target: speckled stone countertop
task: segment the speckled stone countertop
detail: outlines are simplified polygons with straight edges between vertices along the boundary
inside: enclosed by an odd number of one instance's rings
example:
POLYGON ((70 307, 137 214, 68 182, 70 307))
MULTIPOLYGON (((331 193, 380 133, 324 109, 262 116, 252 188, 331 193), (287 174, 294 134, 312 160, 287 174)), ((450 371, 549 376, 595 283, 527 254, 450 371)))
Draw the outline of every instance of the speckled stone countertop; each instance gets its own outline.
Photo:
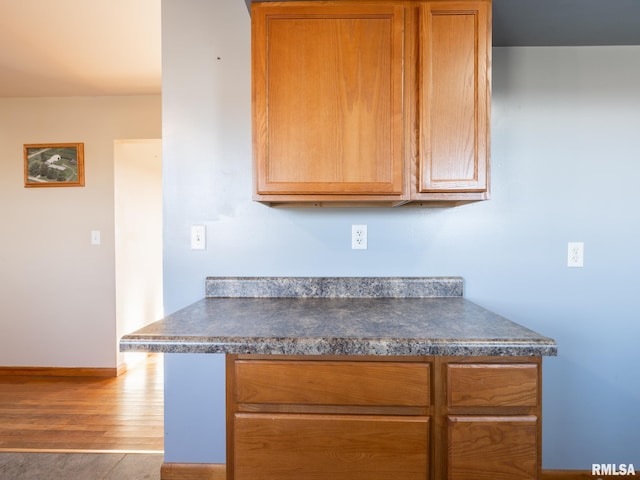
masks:
POLYGON ((379 355, 523 356, 548 356, 557 354, 556 342, 464 299, 462 278, 456 277, 416 278, 322 278, 309 277, 272 278, 211 278, 206 281, 206 298, 122 338, 119 349, 124 352, 138 351, 172 353, 278 354, 299 355, 379 355))

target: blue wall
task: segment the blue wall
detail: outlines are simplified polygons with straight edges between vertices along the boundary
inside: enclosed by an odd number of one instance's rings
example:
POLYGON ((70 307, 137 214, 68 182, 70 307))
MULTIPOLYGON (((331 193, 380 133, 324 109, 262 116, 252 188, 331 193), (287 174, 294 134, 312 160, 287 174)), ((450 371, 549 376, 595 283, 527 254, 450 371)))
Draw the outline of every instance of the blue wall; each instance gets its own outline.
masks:
MULTIPOLYGON (((640 47, 494 48, 492 147, 492 200, 451 209, 275 209, 251 202, 250 18, 243 0, 163 0, 164 276, 165 312, 172 312, 204 296, 204 280, 207 275, 412 276, 461 275, 465 280, 465 295, 473 301, 558 341, 559 357, 544 359, 543 424, 543 467, 551 469, 590 469, 592 463, 640 463, 640 376, 639 319, 635 298, 640 261, 640 214, 637 209, 637 180, 640 176, 640 47), (350 249, 350 227, 354 222, 368 224, 369 250, 356 252, 350 249), (585 268, 566 268, 568 241, 585 241, 585 268), (207 224, 207 251, 189 250, 189 224, 207 224)), ((166 462, 225 462, 224 403, 224 364, 222 356, 167 355, 166 462), (205 388, 208 405, 194 403, 195 389, 205 388), (191 380, 203 378, 196 388, 191 380)))

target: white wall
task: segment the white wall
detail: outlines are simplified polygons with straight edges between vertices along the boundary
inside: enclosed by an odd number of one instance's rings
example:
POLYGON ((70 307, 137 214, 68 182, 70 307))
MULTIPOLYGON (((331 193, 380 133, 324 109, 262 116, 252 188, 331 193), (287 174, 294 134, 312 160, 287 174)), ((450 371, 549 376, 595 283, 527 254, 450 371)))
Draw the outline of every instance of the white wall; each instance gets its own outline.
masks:
POLYGON ((0 229, 0 365, 115 368, 117 364, 117 348, 114 274, 114 139, 159 138, 161 127, 160 96, 133 96, 127 97, 10 98, 0 99, 0 229), (23 143, 83 142, 85 157, 85 187, 63 188, 23 188, 23 143), (90 230, 101 230, 102 244, 96 247, 90 244, 90 230))
MULTIPOLYGON (((133 140, 115 140, 114 147, 115 224, 115 271, 117 339, 163 317, 162 247, 162 143, 160 139, 137 139, 133 140)), ((125 363, 130 366, 146 354, 118 353, 118 364, 125 363)))
MULTIPOLYGON (((493 73, 492 200, 451 209, 273 209, 251 201, 250 17, 242 0, 163 0, 163 108, 165 312, 172 312, 202 297, 206 275, 299 275, 322 276, 359 275, 462 275, 467 298, 559 341, 559 357, 544 359, 543 426, 543 467, 553 469, 590 469, 592 463, 640 463, 640 414, 639 350, 635 344, 640 332, 635 294, 640 257, 627 248, 640 243, 640 217, 635 182, 640 173, 640 47, 576 48, 495 48, 493 73), (189 250, 189 224, 206 223, 209 247, 203 253, 189 250), (568 241, 585 241, 585 268, 566 268, 568 241), (368 224, 369 250, 350 250, 350 224, 368 224)), ((222 356, 166 355, 166 462, 225 462, 224 415, 224 372, 222 356), (194 379, 204 378, 209 405, 193 404, 194 379)))

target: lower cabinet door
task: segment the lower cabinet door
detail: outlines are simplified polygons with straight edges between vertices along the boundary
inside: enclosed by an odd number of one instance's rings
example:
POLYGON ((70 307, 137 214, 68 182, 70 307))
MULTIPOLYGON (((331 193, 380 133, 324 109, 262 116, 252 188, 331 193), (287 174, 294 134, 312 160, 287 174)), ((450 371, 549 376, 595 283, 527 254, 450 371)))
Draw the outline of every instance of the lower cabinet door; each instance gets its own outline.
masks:
POLYGON ((502 417, 450 416, 448 420, 448 475, 447 480, 537 480, 539 467, 537 418, 533 416, 502 417))
POLYGON ((429 417, 289 414, 261 414, 237 413, 234 418, 235 425, 233 447, 235 480, 428 480, 429 460, 429 417))

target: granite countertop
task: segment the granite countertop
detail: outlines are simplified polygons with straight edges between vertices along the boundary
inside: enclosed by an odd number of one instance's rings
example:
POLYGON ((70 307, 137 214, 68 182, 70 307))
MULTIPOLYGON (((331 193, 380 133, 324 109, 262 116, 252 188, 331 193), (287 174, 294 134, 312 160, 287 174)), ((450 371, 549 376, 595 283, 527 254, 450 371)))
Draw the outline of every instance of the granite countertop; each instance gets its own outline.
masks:
POLYGON ((458 277, 417 278, 208 278, 206 284, 207 296, 193 304, 122 338, 119 347, 124 352, 138 351, 172 353, 281 354, 296 355, 361 355, 544 356, 557 354, 556 342, 464 299, 462 295, 462 279, 458 277))

